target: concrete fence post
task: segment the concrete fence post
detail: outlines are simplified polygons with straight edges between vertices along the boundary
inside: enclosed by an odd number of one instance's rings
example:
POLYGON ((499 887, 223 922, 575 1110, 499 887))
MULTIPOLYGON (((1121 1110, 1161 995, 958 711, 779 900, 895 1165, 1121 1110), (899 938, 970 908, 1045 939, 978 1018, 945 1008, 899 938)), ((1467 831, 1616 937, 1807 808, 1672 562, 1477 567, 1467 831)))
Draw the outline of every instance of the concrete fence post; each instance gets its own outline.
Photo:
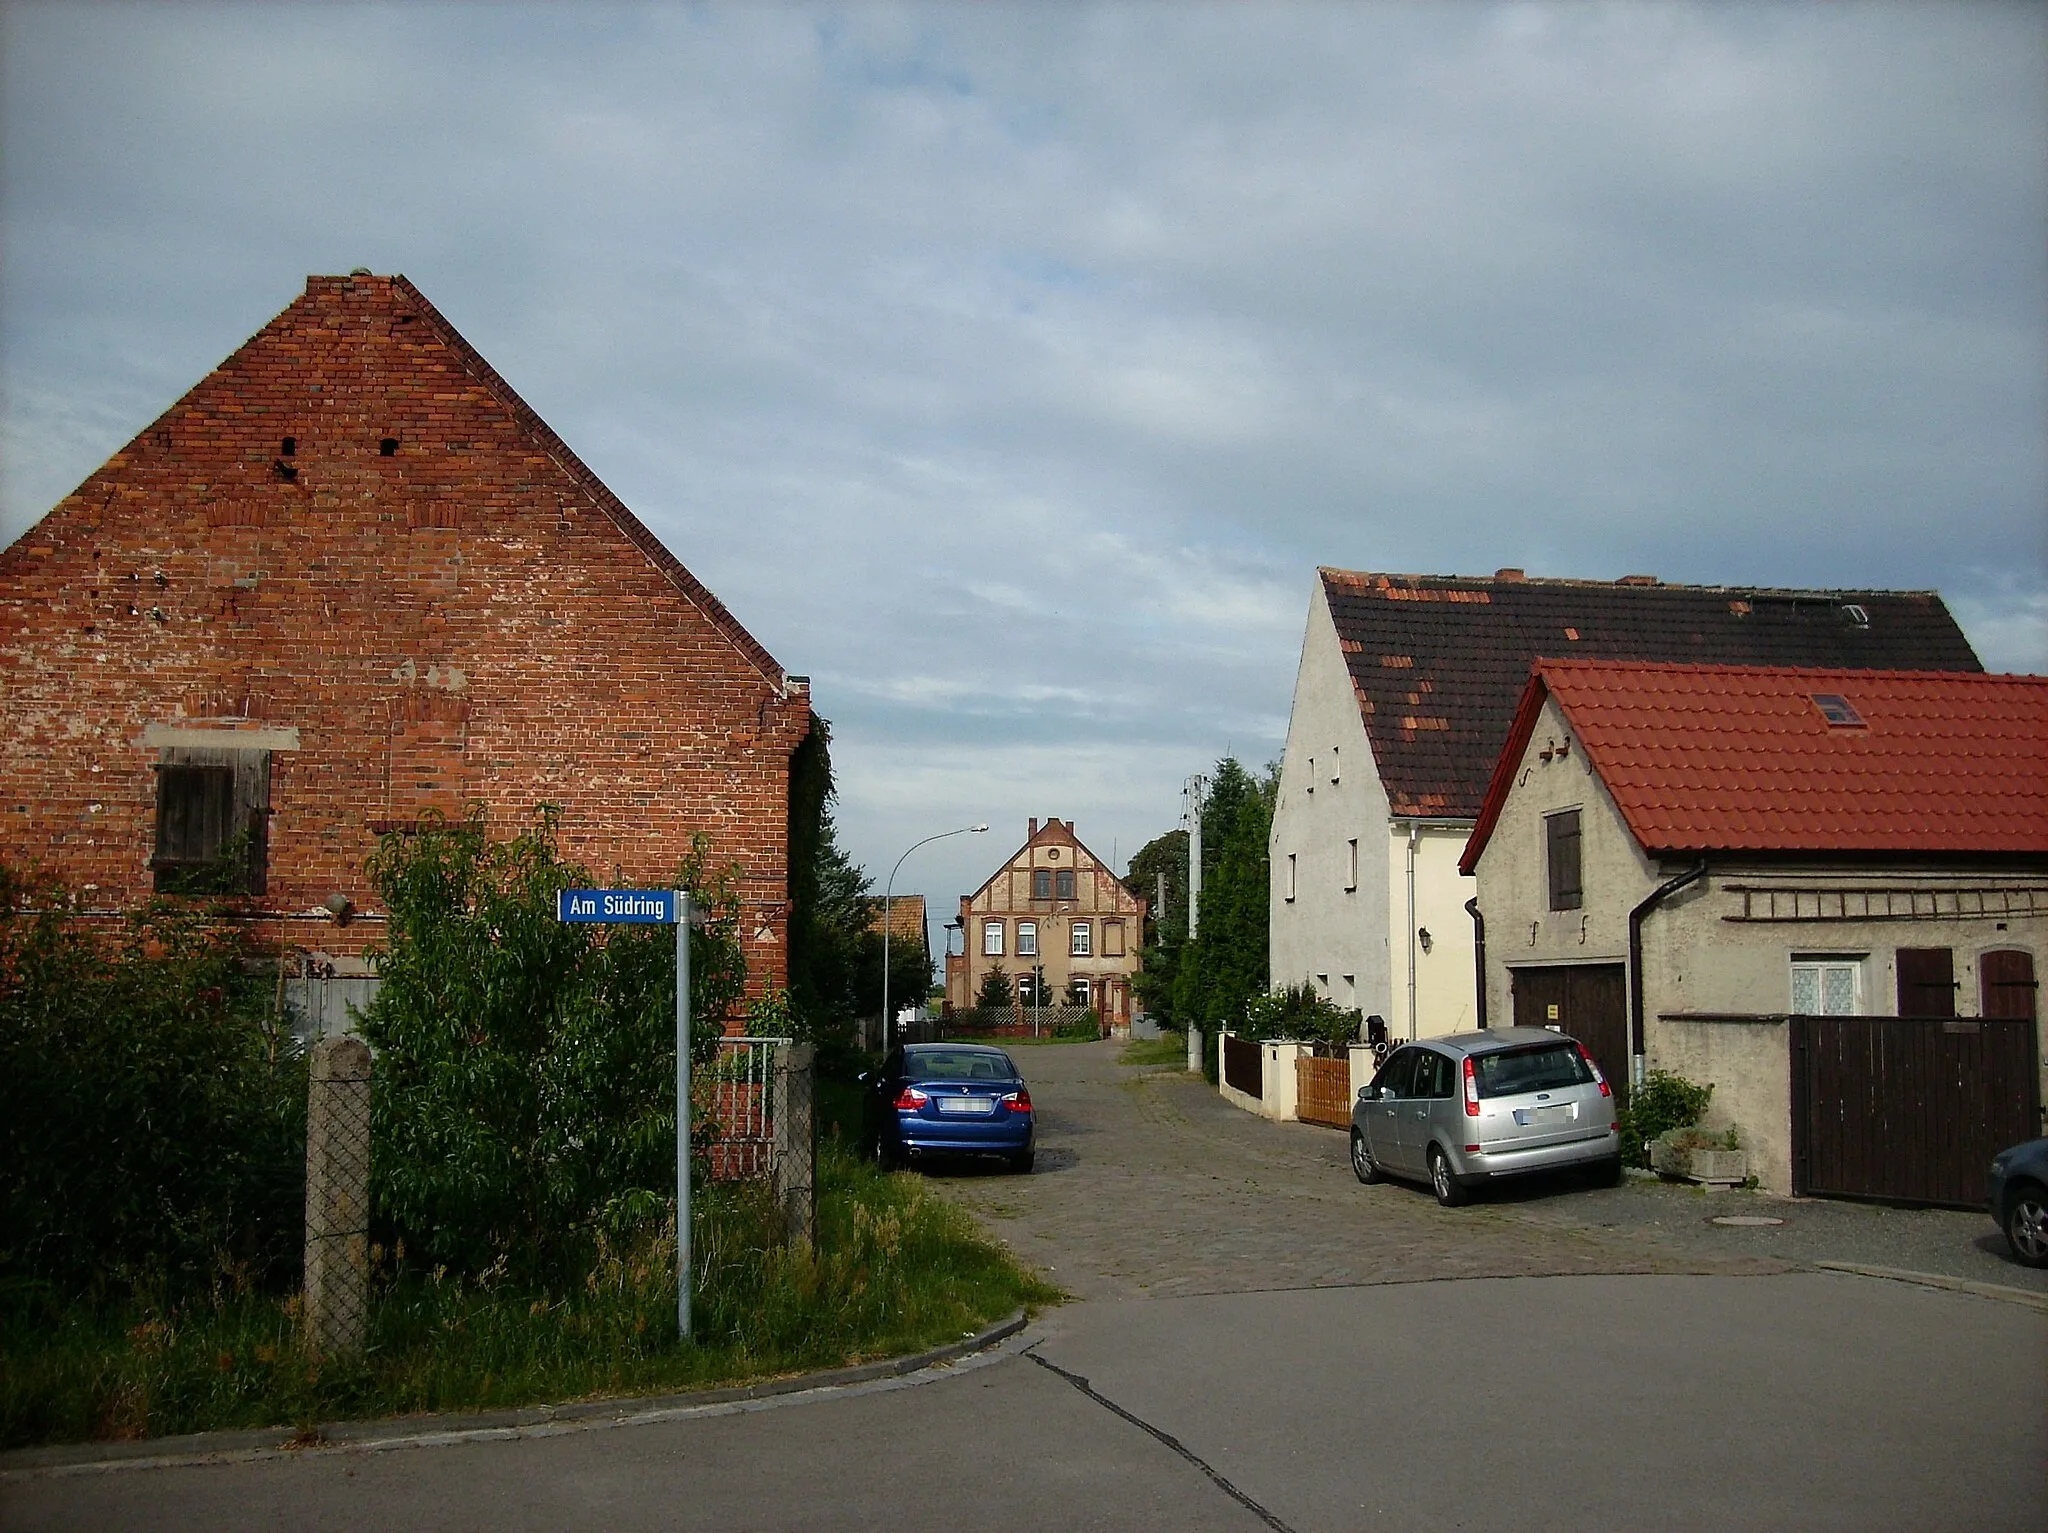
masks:
POLYGON ((809 1245, 815 1238, 817 1214, 815 1083, 815 1046, 807 1043, 793 1043, 777 1047, 773 1075, 773 1116, 774 1150, 772 1162, 774 1197, 788 1242, 809 1245))
POLYGON ((371 1053, 363 1041, 346 1036, 321 1039, 311 1049, 308 1102, 305 1225, 304 1343, 315 1356, 360 1352, 366 1338, 368 1311, 368 1252, 371 1074, 371 1053))

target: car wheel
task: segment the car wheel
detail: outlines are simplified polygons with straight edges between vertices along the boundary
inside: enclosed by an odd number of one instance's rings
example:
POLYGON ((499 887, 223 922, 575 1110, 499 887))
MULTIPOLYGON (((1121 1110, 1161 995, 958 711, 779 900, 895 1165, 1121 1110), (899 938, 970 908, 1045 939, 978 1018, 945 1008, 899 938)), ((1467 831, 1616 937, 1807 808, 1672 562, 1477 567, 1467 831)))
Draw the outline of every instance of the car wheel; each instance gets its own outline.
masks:
POLYGON ((1440 1204, 1447 1207, 1456 1207, 1468 1201, 1468 1192, 1453 1171, 1447 1156, 1440 1147, 1432 1146, 1429 1152, 1428 1166, 1432 1188, 1440 1204))
POLYGON ((1365 1135, 1354 1129, 1350 1137, 1350 1153, 1351 1165, 1358 1180, 1365 1185, 1373 1185, 1384 1181, 1385 1175, 1372 1156, 1365 1135))
POLYGON ((1617 1155, 1594 1163, 1588 1170, 1587 1179, 1590 1186, 1612 1188, 1620 1185, 1624 1178, 1622 1159, 1617 1155))
POLYGON ((2016 1261, 2031 1267, 2048 1266, 2048 1191, 2036 1183, 2021 1183, 2008 1194, 2003 1230, 2016 1261))
POLYGON ((1010 1157, 1008 1164, 1011 1172, 1017 1174, 1027 1174, 1032 1171, 1035 1163, 1035 1150, 1025 1150, 1010 1157))

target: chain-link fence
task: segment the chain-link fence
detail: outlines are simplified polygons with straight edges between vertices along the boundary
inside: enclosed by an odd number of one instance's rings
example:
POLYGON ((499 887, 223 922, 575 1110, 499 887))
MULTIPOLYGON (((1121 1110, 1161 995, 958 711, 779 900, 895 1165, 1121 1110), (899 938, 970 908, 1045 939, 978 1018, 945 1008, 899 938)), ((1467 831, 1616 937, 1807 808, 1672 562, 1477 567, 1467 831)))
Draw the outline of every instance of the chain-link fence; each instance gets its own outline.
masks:
POLYGON ((368 1314, 369 1173, 371 1148, 371 1053, 358 1038, 334 1037, 316 1042, 310 1056, 306 1160, 304 1335, 307 1348, 318 1355, 360 1351, 365 1339, 368 1314))

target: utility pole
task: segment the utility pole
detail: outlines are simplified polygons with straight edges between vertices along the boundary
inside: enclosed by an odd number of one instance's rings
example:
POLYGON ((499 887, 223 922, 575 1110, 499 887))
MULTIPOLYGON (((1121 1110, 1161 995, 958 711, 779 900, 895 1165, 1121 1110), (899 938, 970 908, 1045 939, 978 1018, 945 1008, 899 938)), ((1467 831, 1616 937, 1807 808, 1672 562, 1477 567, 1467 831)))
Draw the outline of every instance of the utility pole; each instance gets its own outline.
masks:
MULTIPOLYGON (((1203 802, 1209 783, 1205 775, 1197 773, 1190 776, 1185 782, 1183 817, 1189 832, 1188 922, 1187 941, 1191 943, 1197 935, 1202 861, 1202 816, 1203 802)), ((1187 1045, 1187 1069, 1191 1074, 1203 1071, 1202 1029, 1194 1017, 1185 1018, 1187 1045)))

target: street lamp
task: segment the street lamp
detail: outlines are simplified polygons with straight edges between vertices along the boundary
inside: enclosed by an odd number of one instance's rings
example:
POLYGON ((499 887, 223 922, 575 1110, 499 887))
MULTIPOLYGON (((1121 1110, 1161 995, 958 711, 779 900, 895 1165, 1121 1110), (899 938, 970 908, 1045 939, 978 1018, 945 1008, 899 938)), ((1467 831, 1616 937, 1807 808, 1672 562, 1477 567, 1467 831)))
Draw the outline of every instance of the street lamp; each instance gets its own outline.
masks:
POLYGON ((890 907, 893 894, 893 880, 903 863, 914 851, 931 842, 961 834, 987 832, 990 827, 985 822, 929 836, 911 846, 898 858, 885 886, 882 994, 883 1045, 885 1050, 893 1044, 894 1027, 889 1005, 889 983, 890 977, 889 954, 891 932, 890 907))

